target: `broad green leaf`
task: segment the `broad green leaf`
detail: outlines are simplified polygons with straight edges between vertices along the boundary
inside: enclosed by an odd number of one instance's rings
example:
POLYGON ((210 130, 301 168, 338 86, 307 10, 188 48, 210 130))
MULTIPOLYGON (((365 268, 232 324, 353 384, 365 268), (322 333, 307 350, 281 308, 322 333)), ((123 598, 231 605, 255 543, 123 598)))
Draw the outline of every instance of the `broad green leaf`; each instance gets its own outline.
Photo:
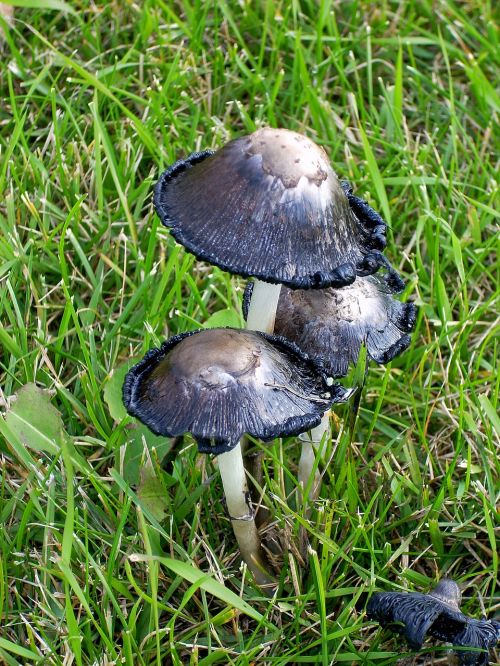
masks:
POLYGON ((5 421, 12 432, 16 434, 25 446, 36 451, 43 451, 56 456, 60 451, 60 442, 64 432, 61 416, 58 410, 52 405, 49 391, 39 388, 35 384, 29 383, 19 389, 5 417, 5 421))
MULTIPOLYGON (((125 433, 127 438, 125 452, 123 461, 117 461, 116 466, 123 469, 123 476, 129 484, 134 485, 139 484, 140 470, 146 447, 150 453, 154 447, 156 457, 159 463, 171 448, 171 439, 155 435, 147 427, 134 419, 126 429, 125 433)), ((112 417, 115 421, 120 422, 128 416, 122 398, 122 388, 125 376, 129 369, 136 363, 138 359, 131 359, 116 368, 104 387, 103 396, 112 417)))
POLYGON ((122 394, 122 389, 125 377, 128 371, 138 360, 131 359, 114 369, 110 377, 106 382, 103 393, 104 399, 109 409, 110 414, 115 421, 119 422, 126 418, 128 414, 123 403, 122 394))
POLYGON ((205 321, 204 328, 221 328, 225 327, 240 328, 242 327, 242 322, 240 317, 234 309, 230 308, 221 310, 214 313, 205 321))
POLYGON ((10 444, 22 458, 24 463, 30 468, 33 463, 28 454, 29 450, 37 452, 44 452, 54 456, 60 455, 63 441, 67 443, 68 451, 72 462, 80 472, 88 473, 91 469, 86 461, 75 448, 69 435, 65 432, 59 411, 52 405, 49 391, 38 387, 34 383, 29 383, 19 389, 2 421, 0 416, 0 430, 10 444), (21 451, 25 450, 24 456, 21 451))
POLYGON ((141 466, 142 467, 146 448, 152 455, 154 450, 154 454, 159 464, 171 448, 171 439, 164 437, 155 435, 143 424, 132 425, 126 429, 127 439, 123 463, 123 476, 128 483, 132 485, 139 483, 141 466))

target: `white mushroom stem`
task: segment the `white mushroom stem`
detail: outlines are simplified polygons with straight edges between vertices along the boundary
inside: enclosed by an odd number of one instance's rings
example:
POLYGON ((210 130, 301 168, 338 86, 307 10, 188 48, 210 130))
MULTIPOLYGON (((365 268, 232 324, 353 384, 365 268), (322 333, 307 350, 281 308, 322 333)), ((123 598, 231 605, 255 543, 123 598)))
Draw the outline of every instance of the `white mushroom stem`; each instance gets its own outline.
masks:
POLYGON ((222 481, 229 515, 242 557, 248 566, 259 586, 267 586, 272 593, 276 582, 266 569, 265 558, 262 549, 252 509, 249 503, 249 495, 240 442, 233 449, 228 452, 220 454, 217 458, 222 481))
POLYGON ((303 500, 304 504, 317 498, 320 486, 321 476, 316 463, 316 458, 320 458, 327 440, 329 429, 329 412, 326 412, 323 416, 320 424, 307 433, 302 433, 299 437, 302 443, 302 448, 298 470, 298 480, 303 492, 303 500), (311 477, 314 467, 314 480, 311 477))
MULTIPOLYGON (((257 583, 272 592, 276 585, 275 581, 266 569, 266 559, 261 547, 260 539, 252 510, 248 503, 249 494, 244 465, 241 444, 239 444, 229 452, 218 456, 219 466, 229 513, 236 538, 243 558, 252 572, 257 583)), ((253 330, 268 333, 273 332, 281 285, 275 285, 256 280, 253 286, 251 301, 249 307, 246 326, 247 330, 253 330)))
POLYGON ((274 330, 275 320, 281 288, 281 284, 270 284, 259 280, 255 280, 248 312, 246 326, 247 330, 254 330, 272 334, 274 330))

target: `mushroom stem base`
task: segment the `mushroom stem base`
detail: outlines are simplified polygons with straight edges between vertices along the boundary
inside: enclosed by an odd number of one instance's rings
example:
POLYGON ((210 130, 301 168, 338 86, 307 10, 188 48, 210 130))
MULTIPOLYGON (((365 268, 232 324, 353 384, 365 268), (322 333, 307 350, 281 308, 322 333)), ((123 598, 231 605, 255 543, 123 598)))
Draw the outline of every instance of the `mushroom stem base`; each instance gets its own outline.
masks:
POLYGON ((232 527, 240 549, 241 556, 253 575, 256 583, 271 597, 277 586, 276 579, 268 572, 265 554, 262 551, 261 544, 256 525, 253 519, 250 526, 242 521, 232 520, 232 527))
POLYGON ((266 563, 266 558, 262 550, 259 536, 252 509, 249 503, 249 495, 240 442, 232 450, 218 456, 218 463, 225 494, 227 506, 233 529, 242 557, 252 573, 258 585, 264 588, 266 592, 273 593, 276 586, 276 581, 267 570, 266 563))

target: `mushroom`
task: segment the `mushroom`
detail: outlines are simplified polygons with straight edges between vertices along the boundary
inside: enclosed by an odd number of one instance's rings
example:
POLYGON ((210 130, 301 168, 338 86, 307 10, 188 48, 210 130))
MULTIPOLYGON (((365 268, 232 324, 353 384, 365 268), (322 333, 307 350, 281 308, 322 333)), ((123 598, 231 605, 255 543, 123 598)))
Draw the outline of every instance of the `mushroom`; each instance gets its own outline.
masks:
POLYGON ((153 349, 127 373, 123 389, 123 399, 128 412, 143 422, 156 434, 173 438, 187 432, 193 435, 201 452, 217 455, 229 513, 242 556, 260 585, 271 585, 272 579, 265 569, 258 535, 249 498, 239 439, 246 433, 262 440, 301 433, 319 423, 322 414, 334 402, 345 400, 350 392, 327 380, 320 366, 305 355, 292 343, 282 338, 257 332, 234 329, 206 329, 179 335, 169 339, 158 349, 153 349))
MULTIPOLYGON (((362 344, 366 345, 368 356, 379 364, 387 363, 408 347, 415 322, 416 308, 412 303, 402 303, 394 297, 404 286, 398 274, 391 268, 383 276, 379 274, 359 278, 350 285, 340 288, 329 288, 317 290, 292 290, 283 286, 279 298, 274 331, 296 343, 306 354, 321 361, 331 377, 342 377, 347 374, 349 365, 356 364, 362 344)), ((299 465, 298 480, 305 486, 313 469, 315 458, 314 449, 319 449, 329 425, 328 413, 325 413, 323 420, 312 432, 301 435, 303 443, 299 465)), ((243 302, 243 313, 246 318, 254 283, 250 282, 246 287, 243 302)), ((319 488, 319 474, 316 475, 309 497, 315 497, 319 488)))
POLYGON ((404 634, 412 649, 420 649, 427 635, 452 644, 459 663, 464 666, 486 666, 489 662, 489 650, 495 647, 500 640, 500 622, 474 619, 463 614, 459 609, 461 598, 460 589, 456 582, 450 579, 442 579, 429 594, 414 593, 378 592, 371 597, 367 607, 367 616, 384 626, 388 626, 395 631, 404 634))
POLYGON ((352 283, 357 276, 375 273, 385 262, 380 250, 385 247, 385 223, 375 224, 365 213, 358 219, 340 182, 331 167, 324 150, 302 135, 283 129, 263 128, 250 135, 233 140, 216 152, 204 151, 177 162, 163 173, 155 189, 154 203, 162 223, 170 228, 174 237, 196 256, 234 274, 257 277, 246 327, 272 333, 280 285, 304 289, 334 286, 339 287, 352 283))
MULTIPOLYGON (((314 290, 292 290, 284 286, 280 294, 275 322, 274 332, 293 341, 307 354, 322 361, 328 373, 333 377, 342 377, 347 374, 349 365, 356 364, 361 345, 366 344, 368 356, 379 364, 385 364, 407 348, 410 342, 409 334, 415 325, 416 309, 412 303, 402 303, 393 297, 405 286, 395 272, 389 272, 383 276, 379 274, 357 278, 355 282, 345 287, 314 290)), ((247 318, 250 299, 253 291, 253 283, 249 282, 246 287, 243 302, 243 315, 247 318)))

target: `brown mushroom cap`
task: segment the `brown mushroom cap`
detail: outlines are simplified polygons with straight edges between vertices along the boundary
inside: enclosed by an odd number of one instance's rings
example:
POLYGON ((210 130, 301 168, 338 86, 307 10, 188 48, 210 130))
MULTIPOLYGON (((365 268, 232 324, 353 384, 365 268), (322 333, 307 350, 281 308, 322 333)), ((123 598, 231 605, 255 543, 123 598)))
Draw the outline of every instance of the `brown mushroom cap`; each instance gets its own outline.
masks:
POLYGON ((486 666, 489 661, 488 650, 496 646, 500 638, 500 623, 495 621, 479 620, 466 616, 459 609, 461 594, 458 586, 452 579, 443 579, 429 594, 389 592, 373 594, 367 606, 367 616, 377 621, 383 626, 389 625, 396 631, 403 633, 411 646, 417 649, 421 647, 426 635, 453 644, 459 663, 464 666, 486 666))
POLYGON ((171 437, 190 432, 198 442, 200 450, 217 454, 232 449, 245 433, 264 440, 303 432, 318 424, 322 415, 332 403, 345 400, 350 392, 337 385, 329 386, 320 366, 306 357, 295 345, 281 338, 256 332, 236 329, 207 329, 176 336, 163 344, 161 348, 151 350, 141 362, 128 372, 123 389, 124 403, 129 413, 138 418, 157 434, 171 437))
MULTIPOLYGON (((384 276, 379 274, 366 277, 358 277, 353 284, 338 289, 332 288, 317 290, 293 290, 283 287, 280 293, 275 323, 275 333, 290 339, 311 357, 321 359, 328 372, 335 377, 346 376, 350 363, 355 364, 362 344, 366 344, 368 355, 379 364, 386 363, 407 348, 410 342, 409 334, 414 327, 416 310, 413 304, 400 302, 394 296, 401 286, 399 282, 394 283, 394 277, 391 273, 384 276)), ((244 311, 248 307, 249 295, 247 290, 244 300, 244 311)))
POLYGON ((233 273, 256 277, 268 282, 285 284, 293 288, 340 286, 351 283, 357 275, 374 272, 379 266, 370 253, 379 244, 374 239, 373 230, 359 221, 349 205, 347 197, 323 150, 308 138, 289 130, 265 128, 230 142, 216 152, 196 153, 174 165, 163 173, 155 189, 155 207, 162 222, 170 228, 175 238, 196 256, 233 273))

